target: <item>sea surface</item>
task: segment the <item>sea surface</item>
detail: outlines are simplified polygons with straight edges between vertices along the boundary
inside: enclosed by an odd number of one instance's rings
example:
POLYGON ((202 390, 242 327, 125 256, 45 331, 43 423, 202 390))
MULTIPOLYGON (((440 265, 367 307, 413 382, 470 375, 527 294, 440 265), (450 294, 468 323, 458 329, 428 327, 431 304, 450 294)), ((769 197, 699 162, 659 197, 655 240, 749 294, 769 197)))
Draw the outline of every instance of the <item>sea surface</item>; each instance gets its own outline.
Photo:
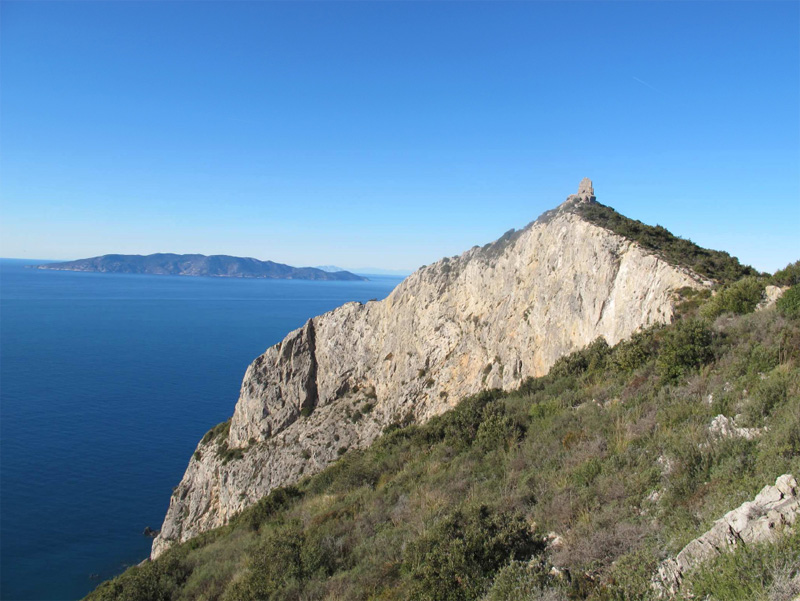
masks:
POLYGON ((0 597, 4 600, 69 600, 81 598, 103 580, 148 557, 151 540, 143 535, 144 527, 160 528, 173 487, 178 483, 198 440, 209 428, 231 417, 246 366, 259 354, 310 318, 347 302, 384 298, 403 278, 371 275, 369 282, 324 282, 103 274, 48 271, 25 268, 34 261, 0 260, 0 597))

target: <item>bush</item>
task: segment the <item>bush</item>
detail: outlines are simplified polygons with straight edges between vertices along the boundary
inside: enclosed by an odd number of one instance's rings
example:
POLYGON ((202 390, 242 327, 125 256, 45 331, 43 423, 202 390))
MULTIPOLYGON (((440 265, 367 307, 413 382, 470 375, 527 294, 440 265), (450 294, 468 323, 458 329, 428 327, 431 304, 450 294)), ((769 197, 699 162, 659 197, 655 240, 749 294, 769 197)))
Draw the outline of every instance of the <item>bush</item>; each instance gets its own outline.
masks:
POLYGON ((244 455, 245 449, 239 448, 230 448, 227 439, 225 439, 218 443, 216 450, 216 457, 222 460, 223 465, 231 461, 243 459, 244 455))
POLYGON ((771 282, 772 284, 780 287, 793 286, 800 284, 800 261, 796 261, 783 269, 776 272, 772 275, 771 282))
POLYGON ((554 578, 550 575, 546 564, 532 566, 531 562, 521 561, 511 561, 498 572, 488 593, 483 597, 482 601, 566 601, 567 597, 565 592, 559 588, 555 588, 554 578))
POLYGON ((236 516, 231 523, 237 526, 242 526, 251 531, 258 531, 267 520, 280 511, 291 505, 296 500, 302 498, 302 494, 295 486, 288 486, 274 489, 266 496, 260 499, 257 503, 236 516))
POLYGON ((645 547, 633 551, 621 557, 615 561, 605 581, 594 597, 604 600, 633 601, 644 601, 653 598, 651 579, 656 572, 659 561, 657 549, 645 547))
POLYGON ((269 599, 279 590, 294 585, 303 578, 304 572, 301 558, 304 540, 304 536, 301 524, 297 522, 290 523, 276 527, 268 532, 250 556, 246 574, 225 592, 225 600, 237 601, 269 599))
POLYGON ((520 517, 500 512, 494 512, 485 506, 456 511, 444 519, 429 533, 408 546, 403 561, 412 584, 410 597, 418 601, 467 601, 479 598, 495 573, 510 560, 527 558, 545 549, 541 537, 535 537, 531 529, 520 517))
POLYGON ((800 318, 800 284, 796 284, 786 291, 777 302, 777 310, 783 315, 788 318, 800 318))
POLYGON ((479 449, 486 452, 499 448, 507 449, 510 443, 517 442, 524 434, 524 427, 508 415, 503 405, 496 402, 484 408, 483 418, 478 428, 476 436, 476 444, 479 449))
POLYGON ((92 601, 170 601, 186 580, 191 571, 181 560, 176 552, 168 552, 157 561, 145 563, 141 566, 133 567, 117 578, 101 585, 92 593, 87 598, 92 601))
POLYGON ((230 429, 231 421, 230 419, 226 421, 216 425, 207 432, 203 437, 201 441, 201 444, 205 445, 213 440, 221 438, 222 439, 227 439, 230 429))
POLYGON ((744 413, 750 423, 757 425, 763 422, 764 419, 772 413, 776 406, 780 405, 787 399, 788 395, 790 380, 787 374, 777 371, 772 373, 763 380, 759 382, 750 396, 750 400, 746 406, 744 413))
POLYGON ((650 329, 645 331, 636 333, 628 340, 622 342, 615 347, 611 359, 611 364, 618 372, 631 372, 645 364, 655 352, 654 329, 650 329))
POLYGON ((676 381, 690 371, 698 368, 712 359, 712 331, 704 320, 684 320, 676 324, 673 328, 666 331, 656 363, 660 375, 666 381, 676 381))
POLYGON ((610 350, 608 345, 604 338, 600 337, 584 349, 572 353, 558 359, 554 364, 549 372, 552 377, 563 377, 578 376, 588 372, 602 371, 605 367, 610 350))
POLYGON ((724 313, 743 314, 752 312, 761 300, 765 285, 765 281, 754 277, 747 277, 723 288, 701 308, 701 315, 712 319, 724 313))

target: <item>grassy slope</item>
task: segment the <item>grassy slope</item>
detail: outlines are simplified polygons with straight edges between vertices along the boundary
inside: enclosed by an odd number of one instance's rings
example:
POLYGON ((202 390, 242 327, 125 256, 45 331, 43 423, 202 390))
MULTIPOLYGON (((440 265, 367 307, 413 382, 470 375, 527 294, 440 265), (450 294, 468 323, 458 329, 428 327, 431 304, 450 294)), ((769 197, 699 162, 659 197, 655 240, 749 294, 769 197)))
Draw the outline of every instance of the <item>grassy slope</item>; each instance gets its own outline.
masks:
MULTIPOLYGON (((726 314, 707 321, 688 316, 676 325, 648 331, 610 350, 602 341, 561 360, 546 377, 531 380, 513 394, 489 391, 465 400, 455 409, 421 426, 409 426, 386 433, 367 451, 349 452, 329 469, 290 488, 277 490, 229 524, 168 551, 163 557, 101 585, 89 599, 348 599, 493 600, 506 599, 649 599, 648 581, 659 560, 675 553, 727 511, 749 499, 784 472, 800 473, 800 321, 771 310, 736 317, 726 314), (758 440, 714 439, 707 432, 711 419, 718 414, 742 414, 741 425, 769 428, 758 440), (562 546, 544 551, 543 534, 552 531, 564 538, 562 546), (550 575, 551 565, 561 566, 564 577, 550 575)), ((734 563, 698 577, 695 585, 705 594, 735 599, 736 572, 761 560, 757 550, 725 560, 734 563)), ((765 568, 764 573, 740 598, 757 598, 769 587, 774 570, 765 568)), ((799 570, 800 540, 793 536, 785 545, 792 569, 799 570)))

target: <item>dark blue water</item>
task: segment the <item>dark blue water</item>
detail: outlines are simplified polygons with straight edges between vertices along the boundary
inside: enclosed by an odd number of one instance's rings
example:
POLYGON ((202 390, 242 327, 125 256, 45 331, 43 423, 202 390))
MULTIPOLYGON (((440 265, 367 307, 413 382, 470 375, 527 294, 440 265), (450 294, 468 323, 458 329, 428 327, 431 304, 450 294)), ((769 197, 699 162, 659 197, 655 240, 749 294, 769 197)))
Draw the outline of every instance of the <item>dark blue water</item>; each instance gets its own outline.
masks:
POLYGON ((369 282, 315 282, 280 280, 253 280, 75 273, 24 269, 25 262, 0 259, 0 595, 4 600, 78 599, 100 582, 148 556, 151 541, 141 534, 146 525, 159 529, 173 487, 177 484, 199 438, 213 425, 227 419, 232 413, 246 366, 259 354, 311 317, 350 301, 385 297, 402 278, 375 275, 369 282))

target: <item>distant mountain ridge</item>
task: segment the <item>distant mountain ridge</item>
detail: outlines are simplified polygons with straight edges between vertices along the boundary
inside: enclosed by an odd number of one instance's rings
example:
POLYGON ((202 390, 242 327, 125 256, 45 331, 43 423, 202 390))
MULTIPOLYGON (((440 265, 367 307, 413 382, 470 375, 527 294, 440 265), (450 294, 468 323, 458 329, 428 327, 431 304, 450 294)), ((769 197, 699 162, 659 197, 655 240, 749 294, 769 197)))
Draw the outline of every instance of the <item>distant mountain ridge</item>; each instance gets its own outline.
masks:
POLYGON ((111 254, 68 262, 51 263, 35 266, 39 269, 88 272, 217 277, 346 281, 364 281, 368 279, 347 271, 327 272, 317 268, 305 267, 300 268, 270 261, 224 255, 215 255, 158 253, 149 255, 133 255, 111 254))

